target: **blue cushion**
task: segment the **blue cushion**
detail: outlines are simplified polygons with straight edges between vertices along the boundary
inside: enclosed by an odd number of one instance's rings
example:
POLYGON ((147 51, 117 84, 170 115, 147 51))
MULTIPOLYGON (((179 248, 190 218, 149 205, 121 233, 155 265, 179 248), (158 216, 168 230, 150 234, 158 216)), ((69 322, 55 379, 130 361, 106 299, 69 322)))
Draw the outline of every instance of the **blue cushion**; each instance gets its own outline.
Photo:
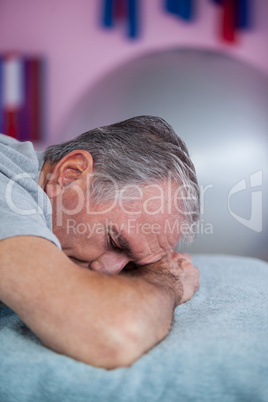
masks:
POLYGON ((82 402, 96 401, 107 402, 156 401, 237 402, 268 401, 268 264, 262 260, 227 256, 197 255, 192 258, 201 271, 200 288, 192 300, 176 309, 172 330, 166 339, 147 353, 129 368, 122 368, 109 371, 92 367, 56 353, 44 347, 28 328, 23 324, 19 317, 6 307, 0 308, 0 401, 9 402, 47 401, 82 402))

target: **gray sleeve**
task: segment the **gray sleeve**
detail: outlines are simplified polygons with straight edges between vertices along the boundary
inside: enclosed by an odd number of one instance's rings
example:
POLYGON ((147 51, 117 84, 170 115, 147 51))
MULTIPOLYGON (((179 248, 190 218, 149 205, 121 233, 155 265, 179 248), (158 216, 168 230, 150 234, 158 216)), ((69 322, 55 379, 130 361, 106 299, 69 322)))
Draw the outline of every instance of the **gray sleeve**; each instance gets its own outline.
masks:
POLYGON ((61 249, 60 243, 58 239, 53 233, 48 217, 51 219, 51 206, 48 197, 38 185, 33 180, 31 184, 32 190, 34 186, 37 197, 33 197, 33 192, 30 192, 18 183, 10 179, 2 173, 0 173, 0 240, 16 236, 30 235, 42 237, 52 242, 61 249))

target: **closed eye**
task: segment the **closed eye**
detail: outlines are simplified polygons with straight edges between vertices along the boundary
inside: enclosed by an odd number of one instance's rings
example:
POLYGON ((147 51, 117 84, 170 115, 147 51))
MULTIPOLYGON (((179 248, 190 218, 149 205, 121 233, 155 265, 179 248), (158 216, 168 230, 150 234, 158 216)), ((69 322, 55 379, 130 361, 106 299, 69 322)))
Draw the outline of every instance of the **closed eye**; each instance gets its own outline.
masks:
POLYGON ((132 258, 133 260, 133 252, 132 250, 129 242, 116 228, 112 227, 109 232, 108 234, 108 238, 109 246, 115 251, 121 253, 121 252, 125 252, 131 260, 132 258))
POLYGON ((120 253, 124 251, 123 249, 119 247, 110 235, 109 236, 109 246, 115 251, 120 253))

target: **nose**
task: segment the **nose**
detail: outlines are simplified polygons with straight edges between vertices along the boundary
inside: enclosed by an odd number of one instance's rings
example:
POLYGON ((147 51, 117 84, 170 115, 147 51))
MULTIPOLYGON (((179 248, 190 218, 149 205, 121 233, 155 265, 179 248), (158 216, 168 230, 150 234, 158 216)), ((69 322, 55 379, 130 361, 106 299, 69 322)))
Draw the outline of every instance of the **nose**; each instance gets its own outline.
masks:
POLYGON ((129 260, 127 256, 122 253, 113 252, 109 252, 109 253, 104 254, 96 260, 92 261, 90 265, 90 269, 99 272, 112 275, 117 274, 128 264, 129 260))

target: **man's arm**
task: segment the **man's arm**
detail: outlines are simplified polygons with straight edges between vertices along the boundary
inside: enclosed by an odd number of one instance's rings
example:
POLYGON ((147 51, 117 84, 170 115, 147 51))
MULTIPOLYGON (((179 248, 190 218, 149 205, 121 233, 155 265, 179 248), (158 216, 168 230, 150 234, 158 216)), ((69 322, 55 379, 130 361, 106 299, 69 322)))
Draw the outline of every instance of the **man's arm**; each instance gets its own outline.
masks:
POLYGON ((175 306, 191 297, 198 286, 198 274, 195 268, 188 265, 184 268, 179 262, 171 264, 174 273, 168 274, 169 261, 165 262, 162 275, 157 275, 157 263, 122 275, 110 276, 78 267, 61 251, 56 246, 43 238, 26 236, 7 239, 0 242, 0 300, 16 312, 26 324, 40 339, 49 348, 78 360, 98 367, 111 368, 130 365, 145 352, 165 337, 168 332, 172 319, 175 306))

